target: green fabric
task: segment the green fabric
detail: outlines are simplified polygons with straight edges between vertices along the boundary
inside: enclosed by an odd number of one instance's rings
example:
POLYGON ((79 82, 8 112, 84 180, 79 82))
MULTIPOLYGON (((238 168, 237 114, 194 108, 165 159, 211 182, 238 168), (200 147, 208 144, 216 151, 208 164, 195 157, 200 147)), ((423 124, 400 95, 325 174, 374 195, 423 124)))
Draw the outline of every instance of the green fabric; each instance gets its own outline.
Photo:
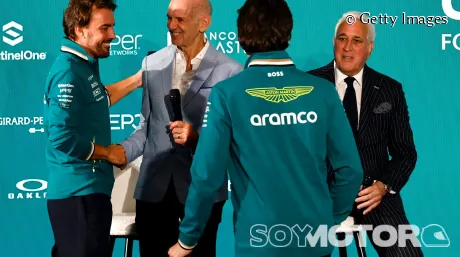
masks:
POLYGON ((45 101, 44 116, 47 138, 46 159, 50 173, 48 182, 47 199, 59 199, 96 193, 111 194, 114 181, 113 168, 110 164, 104 161, 87 160, 92 152, 92 143, 106 146, 111 143, 111 134, 109 112, 109 101, 99 76, 98 65, 98 60, 87 55, 84 49, 73 41, 63 39, 61 51, 52 66, 47 79, 45 91, 45 101))
MULTIPOLYGON (((291 60, 285 51, 254 54, 248 61, 245 70, 233 77, 215 85, 211 92, 191 172, 192 180, 185 208, 185 217, 181 222, 179 239, 184 245, 192 246, 197 243, 210 214, 216 192, 222 184, 227 167, 231 179, 232 201, 234 209, 235 243, 235 256, 324 256, 334 251, 331 245, 313 247, 302 247, 305 236, 299 240, 294 234, 291 241, 286 247, 273 247, 277 243, 273 233, 266 241, 269 229, 276 224, 301 229, 310 226, 314 232, 322 224, 329 228, 343 221, 350 214, 354 200, 358 193, 363 176, 360 160, 349 123, 335 88, 331 83, 296 69, 294 65, 282 66, 279 61, 291 60), (330 189, 327 182, 326 156, 328 156, 335 171, 335 182, 330 189), (275 60, 274 65, 248 66, 249 62, 275 60), (265 234, 255 230, 266 228, 265 234)), ((289 242, 290 234, 285 242, 289 242)))

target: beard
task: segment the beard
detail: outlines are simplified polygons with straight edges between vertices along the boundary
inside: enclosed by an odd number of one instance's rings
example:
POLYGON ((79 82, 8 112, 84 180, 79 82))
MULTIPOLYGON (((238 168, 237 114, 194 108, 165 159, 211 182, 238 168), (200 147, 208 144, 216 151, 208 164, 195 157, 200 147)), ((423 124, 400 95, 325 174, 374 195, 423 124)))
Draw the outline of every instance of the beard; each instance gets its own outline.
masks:
POLYGON ((106 58, 110 56, 110 44, 112 40, 101 41, 91 42, 92 40, 91 36, 89 39, 89 44, 90 42, 88 49, 91 53, 94 58, 100 58, 98 59, 106 58))
POLYGON ((95 52, 95 57, 102 59, 102 58, 106 58, 110 56, 110 45, 106 45, 109 44, 110 44, 111 41, 107 41, 105 42, 97 43, 94 50, 95 52))

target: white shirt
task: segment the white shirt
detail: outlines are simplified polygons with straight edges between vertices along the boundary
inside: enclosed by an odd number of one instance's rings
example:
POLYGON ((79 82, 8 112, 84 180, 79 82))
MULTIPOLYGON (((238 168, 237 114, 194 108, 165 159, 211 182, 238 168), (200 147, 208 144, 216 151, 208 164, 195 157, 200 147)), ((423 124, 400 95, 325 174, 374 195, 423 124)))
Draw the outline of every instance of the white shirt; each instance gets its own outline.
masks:
POLYGON ((178 48, 177 48, 173 70, 172 87, 174 89, 178 89, 183 97, 190 86, 196 71, 205 55, 206 52, 209 47, 209 41, 205 38, 206 43, 202 50, 198 54, 196 57, 191 60, 192 70, 186 73, 186 67, 187 65, 185 56, 183 52, 178 48))
MULTIPOLYGON (((343 80, 348 77, 347 75, 343 74, 340 70, 336 68, 336 64, 334 61, 335 79, 336 89, 338 93, 341 100, 343 101, 344 96, 347 88, 347 83, 343 80)), ((358 125, 359 123, 360 112, 361 106, 362 84, 363 73, 363 69, 361 69, 359 73, 353 76, 355 80, 353 84, 355 90, 356 96, 358 115, 358 125)))

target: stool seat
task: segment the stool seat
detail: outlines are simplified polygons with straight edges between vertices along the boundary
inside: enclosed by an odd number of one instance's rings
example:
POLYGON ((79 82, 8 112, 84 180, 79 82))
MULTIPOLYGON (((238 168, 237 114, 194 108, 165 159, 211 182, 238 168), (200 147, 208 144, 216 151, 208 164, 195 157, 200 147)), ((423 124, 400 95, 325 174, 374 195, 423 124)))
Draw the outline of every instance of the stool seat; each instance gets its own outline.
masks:
MULTIPOLYGON (((354 238, 357 251, 359 257, 365 257, 367 256, 365 250, 364 243, 362 242, 361 233, 365 231, 361 225, 355 225, 354 222, 354 218, 350 216, 346 218, 346 220, 342 222, 340 226, 336 229, 336 233, 339 240, 341 241, 345 240, 346 234, 352 234, 354 238)), ((347 250, 345 245, 343 245, 339 244, 339 256, 342 257, 347 257, 347 250)))
POLYGON ((137 236, 136 230, 135 217, 135 213, 122 213, 120 214, 114 214, 112 218, 112 223, 110 233, 111 236, 118 236, 122 237, 131 236, 137 236))
POLYGON ((355 226, 353 217, 348 217, 346 220, 341 223, 340 227, 337 228, 336 233, 342 233, 351 234, 354 232, 358 232, 363 231, 363 229, 361 225, 356 225, 355 226))

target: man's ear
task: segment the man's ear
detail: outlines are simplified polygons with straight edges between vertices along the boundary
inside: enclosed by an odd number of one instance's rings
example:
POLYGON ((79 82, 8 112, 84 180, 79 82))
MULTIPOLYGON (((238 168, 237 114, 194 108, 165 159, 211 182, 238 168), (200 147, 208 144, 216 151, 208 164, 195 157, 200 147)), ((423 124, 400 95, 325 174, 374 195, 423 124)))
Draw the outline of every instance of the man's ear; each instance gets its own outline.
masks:
POLYGON ((75 40, 79 39, 83 39, 87 37, 85 35, 84 32, 83 27, 81 27, 77 25, 76 25, 74 29, 75 35, 75 40))
POLYGON ((200 18, 200 32, 204 33, 209 27, 211 23, 212 19, 210 15, 208 14, 204 14, 203 17, 200 18))
POLYGON ((369 46, 368 57, 369 58, 370 57, 374 47, 374 42, 371 42, 369 46))

